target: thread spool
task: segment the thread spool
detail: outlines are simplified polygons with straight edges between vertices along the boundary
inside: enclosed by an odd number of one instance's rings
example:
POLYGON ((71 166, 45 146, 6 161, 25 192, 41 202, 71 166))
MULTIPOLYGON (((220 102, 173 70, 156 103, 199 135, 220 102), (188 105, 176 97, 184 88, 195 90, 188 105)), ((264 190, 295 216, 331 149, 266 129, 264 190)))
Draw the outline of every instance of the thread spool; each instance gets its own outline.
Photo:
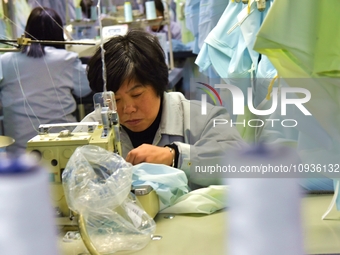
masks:
POLYGON ((112 13, 116 13, 117 11, 117 9, 115 5, 112 5, 111 7, 111 11, 112 13))
POLYGON ((76 17, 75 15, 75 20, 80 21, 78 20, 82 20, 82 12, 81 7, 76 7, 75 9, 75 13, 76 17))
POLYGON ((156 19, 157 15, 156 14, 155 2, 153 1, 148 1, 145 3, 146 11, 146 19, 149 20, 156 19))
POLYGON ((57 242, 57 232, 55 226, 53 211, 50 199, 50 190, 47 171, 39 166, 34 165, 33 160, 24 155, 16 159, 10 159, 7 157, 0 157, 0 230, 0 239, 1 255, 11 255, 15 254, 28 255, 32 254, 39 255, 44 255, 49 254, 54 255, 58 255, 57 242))
POLYGON ((132 11, 132 7, 130 2, 125 2, 124 5, 124 10, 125 22, 132 22, 133 20, 132 11))
POLYGON ((94 21, 98 19, 97 11, 97 7, 95 6, 91 6, 91 20, 95 20, 94 21))

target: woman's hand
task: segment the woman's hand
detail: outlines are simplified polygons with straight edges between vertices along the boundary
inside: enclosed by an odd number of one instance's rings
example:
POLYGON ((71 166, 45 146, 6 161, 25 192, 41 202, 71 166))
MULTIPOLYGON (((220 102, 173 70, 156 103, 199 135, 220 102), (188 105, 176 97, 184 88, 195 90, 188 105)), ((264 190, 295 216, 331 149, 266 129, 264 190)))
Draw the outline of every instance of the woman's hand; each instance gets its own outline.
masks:
POLYGON ((172 153, 168 147, 160 147, 153 145, 147 144, 143 144, 138 147, 134 149, 129 152, 126 158, 126 161, 134 165, 144 162, 149 163, 162 164, 170 166, 172 166, 174 157, 175 157, 175 153, 173 150, 172 153))

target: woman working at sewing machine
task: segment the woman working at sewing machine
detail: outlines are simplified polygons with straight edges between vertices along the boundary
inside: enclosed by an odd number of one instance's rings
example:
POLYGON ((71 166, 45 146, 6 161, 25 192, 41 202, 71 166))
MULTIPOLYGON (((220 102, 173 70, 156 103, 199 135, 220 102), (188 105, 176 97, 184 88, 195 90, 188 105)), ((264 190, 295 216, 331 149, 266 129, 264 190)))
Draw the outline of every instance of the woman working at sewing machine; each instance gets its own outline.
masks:
MULTIPOLYGON (((24 45, 21 52, 9 52, 2 55, 0 63, 3 71, 3 76, 0 80, 0 102, 2 100, 4 120, 4 134, 15 139, 15 143, 8 148, 8 152, 16 152, 19 150, 25 150, 28 140, 32 138, 38 134, 38 128, 40 124, 45 124, 75 122, 77 120, 72 113, 76 110, 76 103, 73 94, 79 97, 88 95, 91 91, 85 72, 85 68, 78 57, 78 54, 66 51, 64 44, 50 42, 46 44, 34 43, 28 45, 24 45)), ((33 40, 64 41, 63 26, 61 18, 52 8, 35 7, 31 12, 27 21, 25 32, 25 37, 33 40)))
MULTIPOLYGON (((144 162, 168 165, 183 170, 190 178, 190 169, 195 165, 215 165, 222 162, 226 151, 240 147, 244 144, 237 130, 229 125, 214 125, 214 119, 229 119, 229 115, 225 108, 207 104, 207 115, 201 115, 201 102, 187 100, 180 92, 166 92, 168 81, 168 67, 165 62, 163 51, 156 37, 144 31, 130 31, 124 36, 115 36, 104 44, 107 75, 107 91, 114 91, 121 128, 121 138, 123 158, 134 165, 144 162)), ((88 77, 92 90, 96 92, 103 92, 102 63, 100 47, 88 63, 88 77)), ((218 182, 203 176, 199 180, 187 179, 201 186, 209 185, 218 182)), ((96 121, 94 111, 83 119, 83 121, 96 121)))
MULTIPOLYGON (((180 24, 176 22, 174 18, 170 16, 171 21, 169 25, 161 25, 163 24, 155 25, 146 27, 146 31, 156 33, 165 33, 166 35, 167 41, 168 39, 168 31, 170 28, 171 34, 171 38, 176 40, 181 41, 182 37, 180 24)), ((156 14, 157 17, 164 17, 165 13, 165 9, 162 0, 154 0, 155 4, 156 14)))

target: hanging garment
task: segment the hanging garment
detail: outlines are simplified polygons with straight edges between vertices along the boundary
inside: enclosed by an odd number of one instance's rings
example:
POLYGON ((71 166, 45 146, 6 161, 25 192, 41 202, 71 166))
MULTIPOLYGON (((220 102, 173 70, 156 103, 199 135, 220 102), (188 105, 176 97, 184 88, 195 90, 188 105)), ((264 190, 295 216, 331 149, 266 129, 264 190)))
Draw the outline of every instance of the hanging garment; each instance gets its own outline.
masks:
MULTIPOLYGON (((201 50, 195 62, 203 71, 212 66, 225 83, 234 85, 241 89, 245 98, 245 105, 247 101, 247 89, 252 86, 252 79, 254 76, 260 54, 252 49, 256 32, 259 28, 264 15, 257 9, 255 1, 250 1, 248 5, 240 3, 230 2, 221 17, 218 23, 205 40, 201 50)), ((233 112, 232 105, 233 99, 228 89, 221 88, 220 95, 223 100, 225 106, 231 114, 233 112)), ((243 138, 250 142, 254 140, 254 129, 246 125, 237 127, 243 138)), ((254 116, 246 109, 244 115, 240 116, 230 115, 234 122, 243 123, 254 116)))
POLYGON ((239 38, 239 28, 237 28, 230 34, 227 33, 230 28, 234 25, 237 20, 237 15, 242 9, 242 5, 234 2, 230 2, 221 17, 219 21, 212 31, 208 35, 199 53, 195 62, 202 70, 206 70, 209 66, 213 65, 215 69, 221 77, 227 78, 227 71, 232 57, 236 49, 239 38))
MULTIPOLYGON (((340 37, 337 33, 340 29, 340 25, 338 11, 340 7, 340 2, 335 0, 326 1, 308 0, 295 1, 291 0, 283 1, 275 0, 257 36, 254 49, 268 57, 277 70, 279 75, 285 78, 290 87, 297 87, 309 89, 312 98, 304 105, 311 113, 318 125, 307 123, 299 128, 299 138, 298 142, 299 154, 304 163, 320 165, 327 167, 338 163, 340 152, 340 105, 339 101, 340 95, 339 83, 340 73, 339 69, 340 63, 340 37)), ((331 178, 335 178, 334 173, 326 170, 322 174, 331 178)))
POLYGON ((198 45, 201 50, 203 43, 204 45, 204 41, 210 32, 216 25, 227 6, 229 2, 228 0, 201 0, 200 3, 199 13, 198 34, 198 45))
POLYGON ((254 49, 267 56, 278 71, 279 75, 284 77, 290 87, 299 87, 308 89, 312 96, 310 101, 304 104, 323 129, 313 133, 315 125, 299 131, 306 133, 310 132, 310 137, 318 142, 318 146, 309 149, 304 146, 300 152, 306 162, 323 163, 337 163, 340 152, 340 91, 339 87, 340 75, 339 69, 340 63, 339 51, 340 45, 340 36, 334 36, 334 32, 340 31, 340 23, 333 20, 339 20, 337 11, 340 7, 340 2, 335 0, 327 1, 308 0, 296 1, 277 1, 275 0, 258 34, 254 49), (319 139, 322 134, 325 138, 328 134, 329 139, 323 140, 319 139), (332 37, 331 43, 324 41, 332 37))
POLYGON ((186 0, 185 7, 185 17, 186 25, 187 29, 191 31, 191 32, 194 37, 194 42, 192 51, 196 54, 199 52, 198 41, 198 30, 199 16, 199 12, 200 0, 186 0))

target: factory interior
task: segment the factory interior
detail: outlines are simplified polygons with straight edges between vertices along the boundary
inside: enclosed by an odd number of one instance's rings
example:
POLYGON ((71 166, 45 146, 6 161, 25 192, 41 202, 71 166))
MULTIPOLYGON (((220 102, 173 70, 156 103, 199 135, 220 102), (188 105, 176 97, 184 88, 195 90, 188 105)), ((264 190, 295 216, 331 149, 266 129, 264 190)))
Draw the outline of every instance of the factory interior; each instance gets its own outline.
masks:
POLYGON ((115 254, 134 255, 340 255, 340 27, 340 0, 45 0, 0 0, 0 255, 104 255, 115 254))

